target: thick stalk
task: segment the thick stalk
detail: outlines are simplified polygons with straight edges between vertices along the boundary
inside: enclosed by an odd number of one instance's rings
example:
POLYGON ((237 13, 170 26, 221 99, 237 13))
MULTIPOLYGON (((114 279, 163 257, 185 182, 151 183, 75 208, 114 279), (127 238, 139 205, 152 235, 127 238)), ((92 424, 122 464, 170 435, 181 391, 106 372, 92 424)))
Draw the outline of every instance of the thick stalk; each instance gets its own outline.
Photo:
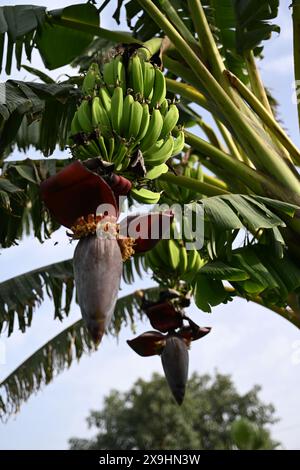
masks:
POLYGON ((203 50, 206 62, 207 62, 212 73, 216 78, 221 80, 228 90, 228 87, 225 82, 222 76, 225 67, 223 61, 216 44, 207 21, 205 13, 200 0, 187 0, 188 5, 190 13, 194 26, 196 32, 197 32, 199 43, 203 50))
POLYGON ((258 70, 256 64, 253 52, 250 50, 245 53, 244 56, 249 77, 250 83, 253 93, 261 103, 263 107, 267 110, 270 115, 273 115, 271 106, 268 100, 266 92, 258 70))
POLYGON ((228 191, 228 187, 226 183, 223 181, 213 176, 203 173, 203 181, 217 187, 228 191))
POLYGON ((163 53, 163 63, 166 68, 171 72, 180 77, 186 82, 199 90, 201 90, 202 86, 199 80, 191 70, 185 65, 173 59, 167 55, 163 53))
POLYGON ((257 98, 251 91, 241 80, 229 71, 227 70, 223 72, 228 78, 232 86, 236 88, 240 94, 268 128, 272 133, 280 142, 286 149, 295 160, 296 162, 300 163, 300 152, 298 148, 297 148, 274 118, 261 103, 257 98))
POLYGON ((256 193, 263 195, 263 187, 267 182, 266 178, 258 174, 258 172, 250 168, 245 164, 234 159, 228 154, 220 150, 204 140, 185 130, 185 141, 192 147, 216 163, 234 176, 240 179, 256 193))
POLYGON ((170 92, 181 95, 184 98, 192 102, 197 104, 210 112, 208 100, 205 98, 203 94, 198 91, 193 86, 180 82, 174 80, 166 77, 166 82, 167 88, 170 92))
POLYGON ((137 0, 140 4, 149 14, 152 18, 164 31, 182 56, 186 61, 207 91, 211 98, 219 108, 234 130, 236 135, 241 141, 250 158, 256 166, 263 166, 267 172, 273 176, 277 181, 286 186, 296 193, 300 195, 300 188, 298 179, 289 168, 279 155, 266 147, 263 139, 259 137, 250 124, 244 119, 237 108, 223 89, 190 47, 164 15, 155 5, 151 0, 137 0))
MULTIPOLYGON (((217 126, 232 156, 236 158, 237 160, 242 161, 243 161, 243 157, 241 156, 237 147, 231 135, 227 129, 219 120, 215 119, 216 123, 217 126)), ((248 161, 244 163, 248 164, 248 161)))
POLYGON ((191 44, 197 45, 197 49, 198 49, 202 50, 201 45, 199 45, 193 35, 184 23, 181 18, 178 14, 175 8, 174 8, 169 0, 159 0, 159 4, 166 14, 171 22, 174 24, 182 36, 184 38, 191 44))
POLYGON ((179 175, 177 176, 171 173, 166 173, 162 175, 158 178, 163 181, 195 191, 200 194, 204 194, 209 197, 214 196, 225 194, 230 194, 226 189, 204 182, 191 178, 179 175))

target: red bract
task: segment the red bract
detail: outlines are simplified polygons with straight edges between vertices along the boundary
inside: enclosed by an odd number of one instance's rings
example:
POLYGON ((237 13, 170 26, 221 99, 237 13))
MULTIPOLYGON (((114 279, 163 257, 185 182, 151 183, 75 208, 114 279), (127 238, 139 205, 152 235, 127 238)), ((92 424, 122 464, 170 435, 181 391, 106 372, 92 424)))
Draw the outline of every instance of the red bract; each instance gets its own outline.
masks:
POLYGON ((211 327, 199 327, 197 325, 193 326, 185 326, 180 329, 177 333, 181 338, 183 338, 187 345, 189 345, 191 341, 194 341, 199 339, 203 337, 208 334, 211 330, 211 327))
POLYGON ((150 321, 152 327, 164 333, 178 328, 182 327, 183 321, 182 314, 176 310, 172 304, 168 302, 158 302, 144 308, 144 310, 148 317, 150 321))
POLYGON ((132 185, 131 181, 124 177, 116 174, 112 174, 111 176, 111 180, 110 185, 112 189, 116 196, 124 196, 128 194, 132 186, 132 185))
POLYGON ((107 215, 118 217, 118 207, 115 196, 112 190, 102 177, 86 168, 81 162, 77 161, 67 166, 55 175, 50 177, 41 184, 41 192, 42 198, 52 214, 59 223, 69 228, 73 225, 78 218, 82 216, 84 217, 90 214, 96 214, 97 207, 101 204, 107 204, 107 215))
POLYGON ((127 340, 128 345, 139 355, 145 357, 154 355, 161 354, 162 351, 166 343, 166 337, 160 333, 156 331, 150 331, 144 333, 137 337, 132 340, 127 340))
POLYGON ((160 212, 141 215, 133 215, 126 218, 120 223, 120 233, 125 237, 131 237, 135 239, 135 244, 134 248, 136 253, 141 253, 152 249, 163 237, 167 237, 167 235, 170 231, 171 224, 175 215, 170 211, 166 211, 164 212, 160 212))

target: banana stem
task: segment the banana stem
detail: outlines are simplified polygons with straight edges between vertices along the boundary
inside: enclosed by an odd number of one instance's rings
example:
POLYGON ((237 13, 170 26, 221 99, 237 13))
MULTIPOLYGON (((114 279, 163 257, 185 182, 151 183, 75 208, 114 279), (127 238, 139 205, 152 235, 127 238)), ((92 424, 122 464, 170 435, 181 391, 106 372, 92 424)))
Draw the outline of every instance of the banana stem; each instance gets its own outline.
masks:
POLYGON ((257 296, 253 297, 249 297, 249 299, 247 299, 237 292, 234 288, 228 287, 225 286, 225 290, 230 293, 233 293, 239 297, 244 299, 255 303, 272 311, 273 311, 279 315, 293 324, 298 328, 300 328, 300 318, 293 310, 285 308, 274 306, 276 305, 270 306, 265 305, 261 297, 257 296))
POLYGON ((189 68, 185 65, 173 59, 167 55, 163 53, 163 63, 166 68, 171 72, 180 77, 186 82, 196 88, 199 93, 200 91, 198 90, 201 90, 202 86, 198 79, 189 68))
POLYGON ((223 181, 213 176, 203 173, 203 179, 205 183, 208 183, 221 189, 227 190, 229 193, 227 184, 223 181))
POLYGON ((143 43, 128 33, 124 32, 113 31, 95 26, 88 23, 80 22, 67 19, 54 17, 50 17, 51 23, 73 29, 88 33, 95 36, 100 37, 111 40, 112 42, 119 43, 137 43, 143 45, 143 43))
POLYGON ((198 39, 199 43, 203 50, 205 55, 205 60, 209 65, 212 72, 215 77, 221 79, 221 81, 225 83, 222 76, 222 73, 225 67, 215 41, 212 34, 208 23, 206 17, 205 13, 200 0, 187 0, 188 7, 190 12, 191 18, 193 22, 196 33, 197 31, 198 39))
POLYGON ((208 157, 229 172, 240 179, 256 193, 263 195, 263 185, 266 184, 266 178, 262 176, 256 171, 252 169, 243 163, 234 159, 228 154, 215 147, 204 140, 185 130, 185 140, 190 146, 194 148, 205 156, 208 157))
POLYGON ((169 0, 159 0, 159 3, 161 7, 166 14, 169 19, 176 27, 184 39, 185 38, 191 45, 195 45, 202 53, 202 49, 201 47, 196 40, 193 35, 184 23, 173 6, 172 5, 169 0))
MULTIPOLYGON (((243 161, 243 157, 241 156, 237 147, 231 135, 227 129, 219 120, 215 119, 216 124, 232 156, 236 158, 237 160, 242 161, 243 161)), ((248 161, 244 163, 248 164, 248 161)))
POLYGON ((164 15, 151 0, 137 0, 140 4, 164 31, 195 74, 199 79, 203 87, 208 93, 235 131, 235 135, 239 138, 249 157, 253 163, 264 167, 267 173, 271 174, 277 181, 286 186, 296 193, 300 195, 300 187, 298 179, 278 154, 270 150, 265 144, 264 140, 255 131, 249 122, 242 117, 238 109, 227 94, 190 47, 164 15))
POLYGON ((181 95, 184 98, 192 102, 197 104, 210 112, 208 100, 205 97, 205 96, 192 86, 185 83, 176 81, 172 79, 166 77, 166 82, 167 88, 170 92, 181 95))
POLYGON ((249 77, 251 87, 253 93, 262 105, 272 117, 273 114, 272 109, 268 100, 266 92, 259 72, 257 68, 253 52, 252 50, 245 52, 244 57, 249 77))
POLYGON ((296 160, 296 162, 300 163, 300 151, 289 138, 281 127, 274 118, 261 103, 248 87, 243 84, 239 78, 229 71, 225 69, 224 73, 227 77, 231 85, 236 89, 249 105, 252 109, 260 118, 263 122, 269 129, 272 133, 281 143, 288 151, 292 157, 296 160))
POLYGON ((204 194, 209 197, 218 195, 227 194, 231 194, 225 189, 214 185, 210 183, 199 181, 195 179, 184 176, 177 176, 171 173, 166 173, 161 175, 159 179, 163 181, 195 191, 200 194, 204 194))

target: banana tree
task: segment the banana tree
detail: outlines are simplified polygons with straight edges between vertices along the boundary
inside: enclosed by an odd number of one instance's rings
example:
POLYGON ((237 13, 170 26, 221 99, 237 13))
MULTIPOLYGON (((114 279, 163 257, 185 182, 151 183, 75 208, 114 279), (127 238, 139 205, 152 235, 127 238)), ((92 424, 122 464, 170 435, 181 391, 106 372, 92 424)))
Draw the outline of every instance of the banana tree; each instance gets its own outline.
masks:
MULTIPOLYGON (((187 374, 188 345, 210 331, 204 327, 199 327, 186 316, 184 309, 193 298, 200 311, 209 312, 215 306, 241 297, 270 309, 300 328, 300 252, 298 244, 300 232, 300 191, 299 178, 300 152, 276 118, 275 101, 263 84, 257 65, 262 56, 263 45, 278 28, 275 23, 280 0, 257 1, 219 0, 120 0, 113 17, 119 24, 121 8, 125 8, 129 32, 111 31, 100 27, 101 12, 111 4, 106 0, 98 10, 93 1, 52 11, 36 6, 0 7, 0 64, 5 59, 5 73, 10 74, 13 61, 21 69, 24 52, 30 62, 33 49, 38 51, 45 65, 45 71, 23 66, 40 80, 28 83, 9 79, 5 85, 5 99, 0 104, 1 159, 0 196, 0 241, 2 248, 10 247, 29 232, 42 241, 62 225, 66 226, 72 239, 79 240, 74 259, 77 297, 84 319, 67 328, 36 352, 1 383, 0 409, 3 415, 15 412, 23 401, 53 378, 53 374, 68 367, 74 358, 94 349, 93 341, 98 344, 105 329, 117 334, 123 324, 146 314, 154 330, 128 342, 132 349, 143 356, 160 354, 170 388, 178 402, 182 402, 187 374), (144 204, 162 203, 182 208, 189 203, 193 220, 201 218, 204 226, 202 246, 188 249, 195 240, 185 234, 177 236, 173 212, 150 213, 143 218, 133 217, 118 221, 122 208, 116 200, 121 194, 130 206, 134 200, 144 204), (146 271, 151 271, 157 286, 116 300, 121 270, 126 283, 131 284, 146 271), (132 226, 148 230, 155 218, 160 222, 168 219, 171 236, 160 241, 129 232, 132 226), (74 75, 61 82, 54 82, 46 72, 67 64, 75 66, 74 75), (6 160, 15 148, 25 153, 32 147, 42 152, 43 159, 6 160), (116 294, 107 303, 102 286, 109 284, 116 294), (55 154, 56 147, 65 151, 65 159, 46 158, 55 154), (98 213, 97 206, 110 203, 110 214, 98 213), (201 115, 208 113, 215 124, 212 128, 201 115), (90 282, 98 286, 97 294, 91 297, 90 282), (115 234, 114 247, 107 239, 107 232, 115 234), (105 239, 97 237, 99 224, 105 239)), ((56 317, 63 320, 70 310, 74 288, 72 259, 19 276, 0 284, 0 327, 11 335, 18 325, 23 332, 30 326, 34 310, 46 293, 53 299, 56 317)), ((299 2, 293 1, 295 79, 299 80, 299 2)))

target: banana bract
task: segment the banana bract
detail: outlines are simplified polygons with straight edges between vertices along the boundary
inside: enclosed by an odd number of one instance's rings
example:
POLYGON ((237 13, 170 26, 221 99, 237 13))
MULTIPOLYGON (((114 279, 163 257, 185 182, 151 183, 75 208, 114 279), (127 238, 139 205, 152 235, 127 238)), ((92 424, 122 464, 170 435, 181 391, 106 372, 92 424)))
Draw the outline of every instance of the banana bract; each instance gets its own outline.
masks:
POLYGON ((81 310, 82 316, 95 344, 99 343, 106 329, 109 325, 113 314, 118 294, 122 269, 122 258, 119 246, 117 240, 102 239, 95 235, 81 239, 78 243, 74 253, 74 274, 78 300, 81 310))
POLYGON ((99 159, 90 159, 84 164, 78 161, 70 164, 55 175, 50 177, 41 184, 41 195, 46 205, 58 222, 72 230, 69 234, 73 239, 79 239, 74 255, 74 274, 78 301, 85 324, 94 342, 98 344, 110 323, 118 295, 122 268, 122 262, 136 252, 146 251, 153 247, 160 240, 165 230, 170 228, 173 216, 169 213, 157 213, 141 216, 132 216, 118 225, 117 218, 119 216, 118 195, 127 194, 131 187, 131 183, 124 177, 107 171, 107 167, 103 166, 99 159), (150 235, 155 232, 156 236, 153 240, 150 235), (100 214, 99 207, 104 210, 100 214))

